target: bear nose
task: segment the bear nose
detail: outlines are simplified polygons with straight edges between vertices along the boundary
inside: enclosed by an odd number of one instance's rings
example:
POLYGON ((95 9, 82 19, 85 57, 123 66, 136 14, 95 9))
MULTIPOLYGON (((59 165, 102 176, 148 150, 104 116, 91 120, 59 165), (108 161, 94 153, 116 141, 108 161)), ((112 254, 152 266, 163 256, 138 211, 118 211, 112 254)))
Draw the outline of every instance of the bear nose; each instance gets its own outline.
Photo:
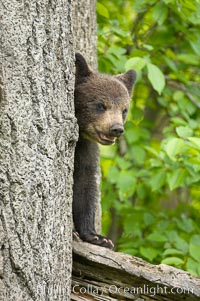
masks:
POLYGON ((110 135, 116 137, 120 137, 120 136, 124 131, 124 129, 122 125, 119 124, 115 124, 111 126, 110 131, 110 135))

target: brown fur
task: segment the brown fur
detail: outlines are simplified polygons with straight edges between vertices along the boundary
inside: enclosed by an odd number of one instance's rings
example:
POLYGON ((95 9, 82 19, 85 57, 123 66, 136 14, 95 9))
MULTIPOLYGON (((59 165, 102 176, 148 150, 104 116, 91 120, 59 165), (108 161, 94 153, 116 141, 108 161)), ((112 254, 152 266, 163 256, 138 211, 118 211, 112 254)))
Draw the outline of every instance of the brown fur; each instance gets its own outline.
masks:
POLYGON ((75 227, 81 238, 86 241, 106 247, 112 248, 112 242, 106 238, 96 234, 94 226, 94 218, 98 189, 95 178, 98 168, 99 154, 98 147, 98 143, 106 145, 113 144, 117 138, 121 135, 124 130, 123 126, 129 108, 130 96, 136 76, 135 72, 131 71, 117 76, 111 76, 94 72, 90 69, 82 55, 76 53, 76 73, 75 96, 75 113, 78 121, 80 137, 76 147, 75 158, 74 185, 73 215, 75 227))

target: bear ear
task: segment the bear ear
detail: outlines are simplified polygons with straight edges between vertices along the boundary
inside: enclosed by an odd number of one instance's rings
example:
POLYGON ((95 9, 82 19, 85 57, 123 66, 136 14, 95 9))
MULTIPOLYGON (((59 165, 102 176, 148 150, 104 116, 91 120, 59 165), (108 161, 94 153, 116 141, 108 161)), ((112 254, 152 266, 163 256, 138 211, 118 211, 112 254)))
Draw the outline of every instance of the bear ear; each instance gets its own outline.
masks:
POLYGON ((84 78, 89 76, 92 72, 87 63, 85 59, 82 55, 83 54, 77 53, 76 52, 75 57, 76 75, 76 79, 79 81, 84 78))
POLYGON ((136 80, 137 75, 135 70, 130 70, 125 73, 117 75, 116 78, 122 82, 126 87, 129 93, 130 96, 133 88, 133 86, 136 80))

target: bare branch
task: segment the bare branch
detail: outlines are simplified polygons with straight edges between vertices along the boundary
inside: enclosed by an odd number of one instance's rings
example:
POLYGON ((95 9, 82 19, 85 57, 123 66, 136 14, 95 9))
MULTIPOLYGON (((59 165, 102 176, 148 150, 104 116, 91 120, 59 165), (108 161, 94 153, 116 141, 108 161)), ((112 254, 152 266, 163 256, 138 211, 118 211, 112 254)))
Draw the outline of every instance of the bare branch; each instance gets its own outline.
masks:
POLYGON ((72 291, 71 300, 81 301, 82 300, 105 300, 109 301, 120 300, 135 300, 140 301, 163 300, 167 301, 176 300, 196 301, 200 300, 200 278, 194 277, 187 272, 163 264, 157 265, 150 264, 139 258, 109 250, 108 249, 81 242, 74 242, 73 247, 73 268, 72 291))

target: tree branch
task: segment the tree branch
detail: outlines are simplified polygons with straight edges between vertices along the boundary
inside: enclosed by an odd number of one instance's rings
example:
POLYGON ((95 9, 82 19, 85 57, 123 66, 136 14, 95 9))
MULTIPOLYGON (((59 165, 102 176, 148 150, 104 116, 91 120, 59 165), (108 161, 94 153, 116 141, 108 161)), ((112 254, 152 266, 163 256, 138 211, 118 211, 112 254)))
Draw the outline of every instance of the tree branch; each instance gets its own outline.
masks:
POLYGON ((73 248, 73 268, 72 289, 71 300, 105 300, 109 301, 120 300, 135 300, 139 301, 150 300, 163 300, 167 301, 176 300, 182 300, 195 301, 200 300, 200 278, 194 277, 187 272, 178 269, 173 267, 162 264, 158 265, 152 265, 139 258, 124 254, 86 243, 74 241, 73 248))

